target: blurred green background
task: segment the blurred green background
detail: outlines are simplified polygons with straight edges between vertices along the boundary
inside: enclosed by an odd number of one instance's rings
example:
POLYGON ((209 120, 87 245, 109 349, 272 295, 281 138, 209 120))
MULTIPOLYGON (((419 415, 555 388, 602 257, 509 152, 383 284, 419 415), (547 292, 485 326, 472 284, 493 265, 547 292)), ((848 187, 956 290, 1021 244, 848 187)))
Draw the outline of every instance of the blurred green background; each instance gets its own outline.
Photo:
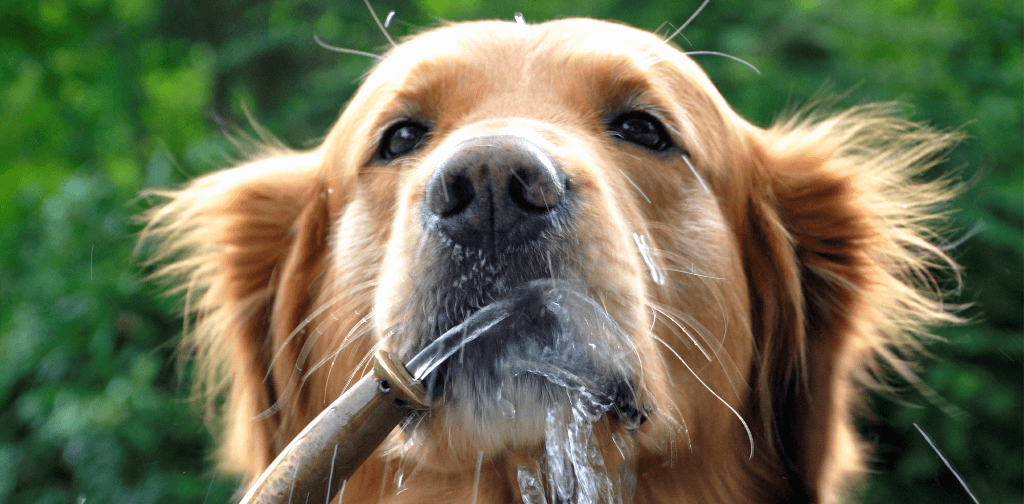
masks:
MULTIPOLYGON (((208 467, 209 437, 188 398, 189 365, 175 358, 182 325, 172 300, 139 279, 145 274, 132 252, 138 227, 131 218, 148 204, 136 197, 141 188, 173 185, 232 162, 237 156, 225 134, 249 129, 246 113, 294 148, 315 145, 334 120, 372 60, 323 50, 313 40, 314 33, 333 45, 380 52, 387 44, 360 0, 296 1, 7 0, 0 5, 0 346, 0 503, 131 503, 226 502, 238 482, 214 477, 208 467)), ((867 0, 852 2, 715 0, 676 41, 688 49, 723 51, 758 65, 762 74, 722 57, 698 58, 738 112, 761 125, 817 97, 840 94, 839 106, 895 99, 905 104, 905 116, 944 128, 960 128, 971 137, 951 155, 946 169, 960 169, 968 192, 957 202, 951 241, 979 231, 952 251, 965 266, 964 287, 954 301, 971 303, 971 324, 939 332, 947 341, 933 344, 920 372, 928 386, 899 385, 899 392, 872 397, 877 417, 863 422, 863 434, 878 446, 864 502, 971 502, 968 496, 912 424, 918 422, 955 466, 982 503, 1022 503, 1022 412, 1024 277, 1024 177, 1022 173, 1022 54, 1024 10, 1019 2, 990 0, 867 0)), ((698 1, 578 0, 569 2, 485 0, 374 1, 380 15, 397 10, 390 32, 398 37, 447 19, 510 18, 519 10, 532 22, 570 15, 617 19, 648 30, 684 21, 697 8, 698 1)))

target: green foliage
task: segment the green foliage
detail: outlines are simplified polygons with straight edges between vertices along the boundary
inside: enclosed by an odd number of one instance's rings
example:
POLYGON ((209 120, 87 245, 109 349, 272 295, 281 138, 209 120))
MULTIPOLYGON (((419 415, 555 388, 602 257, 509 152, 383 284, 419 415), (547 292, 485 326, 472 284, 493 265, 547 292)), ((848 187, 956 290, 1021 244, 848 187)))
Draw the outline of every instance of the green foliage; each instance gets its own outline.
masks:
MULTIPOLYGON (((313 42, 314 33, 330 44, 379 53, 388 44, 359 0, 194 3, 181 0, 18 0, 0 4, 0 271, 0 449, 0 502, 226 502, 235 483, 213 477, 208 467, 209 438, 187 397, 189 372, 174 364, 181 324, 172 301, 141 280, 146 271, 132 253, 138 225, 130 219, 147 205, 136 197, 142 188, 168 186, 229 163, 234 156, 227 139, 248 123, 247 113, 290 146, 311 146, 324 134, 373 60, 324 50, 313 42)), ((973 0, 874 0, 855 2, 715 0, 675 41, 686 49, 722 51, 749 60, 762 74, 724 57, 696 56, 739 113, 761 124, 818 97, 842 94, 838 106, 895 99, 907 104, 907 116, 949 129, 961 128, 972 137, 951 155, 947 169, 957 169, 967 184, 966 194, 954 203, 953 241, 972 228, 980 231, 952 250, 964 267, 963 290, 950 301, 971 303, 969 325, 945 330, 920 372, 925 384, 903 384, 899 392, 872 397, 878 420, 864 423, 863 431, 878 447, 873 475, 863 494, 866 502, 969 502, 968 496, 912 424, 923 427, 984 503, 1022 502, 1022 437, 1024 194, 1022 126, 1022 7, 1018 2, 973 0)), ((390 31, 396 38, 445 19, 510 18, 518 10, 532 23, 553 17, 584 16, 617 19, 648 29, 686 20, 700 2, 542 1, 417 0, 414 4, 373 1, 379 14, 397 10, 390 31)))

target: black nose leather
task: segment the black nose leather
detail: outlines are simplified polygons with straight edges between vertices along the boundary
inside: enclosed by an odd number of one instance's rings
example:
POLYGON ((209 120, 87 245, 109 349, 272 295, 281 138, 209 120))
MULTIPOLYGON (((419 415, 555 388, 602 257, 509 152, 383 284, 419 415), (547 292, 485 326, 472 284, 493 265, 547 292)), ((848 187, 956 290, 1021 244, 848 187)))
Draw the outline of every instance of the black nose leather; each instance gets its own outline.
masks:
POLYGON ((460 245, 488 250, 503 250, 515 244, 534 239, 554 222, 554 214, 561 207, 566 194, 566 177, 556 162, 540 147, 521 137, 502 135, 475 138, 458 145, 449 157, 438 166, 426 186, 425 203, 427 215, 433 217, 428 226, 460 245))

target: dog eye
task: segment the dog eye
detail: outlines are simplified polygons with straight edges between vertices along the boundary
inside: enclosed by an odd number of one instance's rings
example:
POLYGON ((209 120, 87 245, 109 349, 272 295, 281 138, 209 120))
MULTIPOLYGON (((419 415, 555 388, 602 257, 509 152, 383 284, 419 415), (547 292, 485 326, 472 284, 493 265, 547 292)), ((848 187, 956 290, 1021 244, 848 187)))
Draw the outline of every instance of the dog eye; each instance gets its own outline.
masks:
POLYGON ((629 112, 618 117, 609 125, 614 136, 654 151, 662 151, 670 147, 672 143, 663 125, 655 118, 648 114, 640 112, 629 112))
POLYGON ((428 131, 427 127, 417 123, 408 121, 404 121, 394 125, 387 130, 383 136, 379 155, 383 159, 388 160, 409 153, 417 148, 428 131))

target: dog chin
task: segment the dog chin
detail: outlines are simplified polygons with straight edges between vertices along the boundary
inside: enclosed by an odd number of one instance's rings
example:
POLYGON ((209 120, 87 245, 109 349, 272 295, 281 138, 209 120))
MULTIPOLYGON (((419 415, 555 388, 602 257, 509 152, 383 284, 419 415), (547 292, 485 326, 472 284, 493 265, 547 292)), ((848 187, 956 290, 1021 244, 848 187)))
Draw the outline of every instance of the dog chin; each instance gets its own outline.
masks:
POLYGON ((482 451, 489 456, 510 450, 528 449, 543 445, 550 416, 557 423, 564 424, 569 417, 569 398, 565 390, 535 377, 515 377, 507 379, 493 387, 484 387, 468 378, 455 380, 439 407, 439 420, 446 426, 445 431, 452 433, 446 441, 454 448, 461 444, 466 452, 482 451))
POLYGON ((471 452, 497 453, 509 449, 527 449, 542 445, 555 432, 575 421, 593 423, 606 416, 634 431, 644 419, 635 397, 637 362, 628 337, 579 282, 544 279, 526 283, 512 290, 498 302, 506 304, 506 318, 463 348, 440 367, 426 386, 437 402, 431 414, 409 425, 443 426, 449 446, 462 445, 471 452))

